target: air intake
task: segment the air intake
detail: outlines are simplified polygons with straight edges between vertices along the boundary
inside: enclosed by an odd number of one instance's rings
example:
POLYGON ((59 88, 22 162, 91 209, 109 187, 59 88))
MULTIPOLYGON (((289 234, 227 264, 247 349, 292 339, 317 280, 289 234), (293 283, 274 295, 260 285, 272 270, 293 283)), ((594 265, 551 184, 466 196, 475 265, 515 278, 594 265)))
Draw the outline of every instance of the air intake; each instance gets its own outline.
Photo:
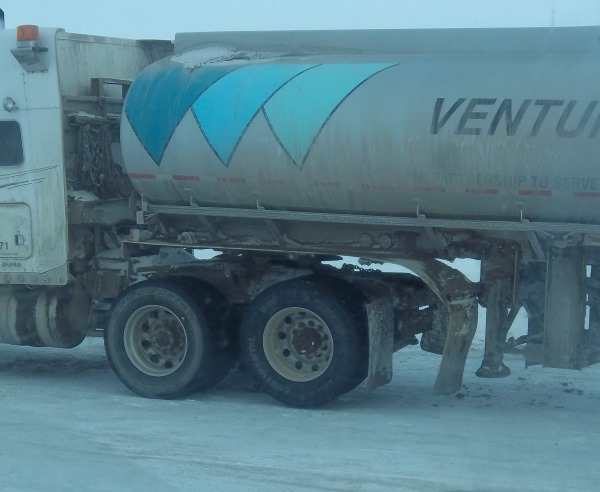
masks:
POLYGON ((0 9, 0 29, 4 29, 5 27, 5 20, 4 13, 2 9, 0 9))

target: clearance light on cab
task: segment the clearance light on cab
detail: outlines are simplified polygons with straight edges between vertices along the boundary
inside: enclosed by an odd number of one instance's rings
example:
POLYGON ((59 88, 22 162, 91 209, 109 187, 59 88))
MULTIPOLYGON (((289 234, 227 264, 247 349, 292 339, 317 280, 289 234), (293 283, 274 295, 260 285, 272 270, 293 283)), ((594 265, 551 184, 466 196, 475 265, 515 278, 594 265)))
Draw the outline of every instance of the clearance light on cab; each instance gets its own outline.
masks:
POLYGON ((39 38, 39 27, 35 25, 23 25, 17 27, 17 46, 20 47, 26 46, 37 45, 39 38))
POLYGON ((21 65, 26 72, 40 72, 47 71, 47 64, 44 59, 44 54, 48 49, 39 45, 40 37, 39 27, 35 25, 22 25, 17 27, 17 47, 10 50, 13 55, 21 65))

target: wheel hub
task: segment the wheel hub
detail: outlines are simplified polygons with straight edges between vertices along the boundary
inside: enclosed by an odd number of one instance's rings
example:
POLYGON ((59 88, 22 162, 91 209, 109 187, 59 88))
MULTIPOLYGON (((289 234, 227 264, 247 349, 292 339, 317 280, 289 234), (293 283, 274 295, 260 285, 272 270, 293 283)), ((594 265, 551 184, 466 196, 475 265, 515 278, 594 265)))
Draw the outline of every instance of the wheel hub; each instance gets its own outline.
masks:
POLYGON ((269 363, 277 373, 291 381, 302 382, 312 381, 322 375, 330 365, 333 354, 333 344, 330 330, 325 321, 312 311, 299 307, 289 307, 281 310, 270 318, 263 334, 263 347, 265 355, 269 363))
POLYGON ((168 345, 169 343, 169 338, 167 334, 161 333, 156 339, 156 344, 160 347, 164 347, 168 345))
POLYGON ((132 364, 138 369, 147 375, 161 377, 173 373, 181 364, 187 351, 187 338, 182 321, 171 311, 161 306, 146 306, 139 309, 131 315, 125 327, 124 338, 125 349, 132 364))
POLYGON ((292 344, 297 353, 304 355, 310 355, 315 353, 320 347, 322 343, 322 337, 316 329, 307 327, 299 330, 294 330, 292 344))

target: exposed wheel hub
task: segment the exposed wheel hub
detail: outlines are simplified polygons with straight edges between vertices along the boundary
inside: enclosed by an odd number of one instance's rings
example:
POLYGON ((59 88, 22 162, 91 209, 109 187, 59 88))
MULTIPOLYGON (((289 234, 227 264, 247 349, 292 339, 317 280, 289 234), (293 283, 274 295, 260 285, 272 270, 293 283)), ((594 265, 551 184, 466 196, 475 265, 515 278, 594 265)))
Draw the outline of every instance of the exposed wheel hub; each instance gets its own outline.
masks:
POLYGON ((293 335, 292 344, 297 353, 304 355, 309 355, 313 354, 321 347, 322 341, 321 335, 319 333, 316 329, 307 327, 299 330, 294 330, 293 335))
POLYGON ((170 337, 165 333, 161 333, 156 337, 155 342, 159 347, 163 348, 167 346, 170 342, 170 337))
POLYGON ((263 336, 263 347, 266 358, 275 371, 288 380, 299 382, 306 382, 317 378, 325 372, 330 364, 333 353, 333 345, 330 331, 326 323, 316 313, 300 307, 289 307, 281 310, 272 317, 267 324, 263 336))
POLYGON ((179 367, 187 351, 187 338, 182 321, 171 311, 161 306, 146 306, 139 309, 131 315, 125 327, 124 338, 125 350, 133 365, 145 374, 159 377, 169 375, 179 367))

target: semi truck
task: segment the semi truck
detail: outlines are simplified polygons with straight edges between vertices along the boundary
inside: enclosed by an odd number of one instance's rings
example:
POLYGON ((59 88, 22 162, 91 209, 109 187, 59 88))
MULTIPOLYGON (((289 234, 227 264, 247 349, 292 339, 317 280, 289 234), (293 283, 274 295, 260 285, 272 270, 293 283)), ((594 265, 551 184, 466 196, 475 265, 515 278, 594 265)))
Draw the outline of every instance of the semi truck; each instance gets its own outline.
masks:
POLYGON ((433 390, 449 394, 460 390, 466 358, 477 326, 479 305, 486 308, 484 357, 476 375, 493 379, 511 374, 503 359, 508 331, 520 308, 528 312, 528 332, 523 338, 526 363, 581 370, 600 359, 600 150, 599 27, 181 33, 172 41, 115 39, 29 25, 7 30, 0 25, 0 343, 70 349, 92 334, 102 334, 109 365, 128 388, 145 397, 176 398, 217 385, 237 363, 250 372, 259 388, 284 404, 301 407, 321 406, 365 382, 370 390, 391 381, 393 353, 413 344, 442 357, 433 390), (451 262, 459 257, 481 261, 480 281, 470 281, 451 262), (413 273, 386 272, 377 267, 385 262, 401 265, 413 273), (197 258, 197 250, 215 250, 212 258, 197 258), (357 264, 336 265, 346 256, 358 258, 357 264))

